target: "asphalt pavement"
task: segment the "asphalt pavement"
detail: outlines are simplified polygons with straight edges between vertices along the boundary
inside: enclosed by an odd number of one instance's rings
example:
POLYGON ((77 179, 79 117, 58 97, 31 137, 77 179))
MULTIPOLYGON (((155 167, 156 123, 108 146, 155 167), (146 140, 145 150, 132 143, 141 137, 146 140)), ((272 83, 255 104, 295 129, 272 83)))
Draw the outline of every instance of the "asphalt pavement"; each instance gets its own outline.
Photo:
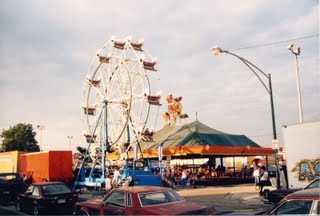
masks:
POLYGON ((176 189, 178 193, 186 199, 192 201, 202 203, 207 205, 212 206, 219 212, 226 214, 226 213, 235 212, 241 213, 242 212, 259 212, 271 208, 272 205, 263 203, 263 197, 259 196, 259 191, 255 190, 254 184, 238 184, 234 185, 212 186, 182 189, 183 188, 176 189))

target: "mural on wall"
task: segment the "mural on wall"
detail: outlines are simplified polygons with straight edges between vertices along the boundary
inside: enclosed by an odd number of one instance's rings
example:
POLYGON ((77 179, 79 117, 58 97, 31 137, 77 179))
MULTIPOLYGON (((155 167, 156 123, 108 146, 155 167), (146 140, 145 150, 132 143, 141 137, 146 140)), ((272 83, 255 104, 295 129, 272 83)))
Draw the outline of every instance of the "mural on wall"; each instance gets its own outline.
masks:
POLYGON ((304 159, 296 163, 294 167, 291 171, 292 172, 296 173, 295 177, 299 179, 299 181, 311 181, 315 179, 320 177, 320 158, 315 158, 317 159, 304 159))

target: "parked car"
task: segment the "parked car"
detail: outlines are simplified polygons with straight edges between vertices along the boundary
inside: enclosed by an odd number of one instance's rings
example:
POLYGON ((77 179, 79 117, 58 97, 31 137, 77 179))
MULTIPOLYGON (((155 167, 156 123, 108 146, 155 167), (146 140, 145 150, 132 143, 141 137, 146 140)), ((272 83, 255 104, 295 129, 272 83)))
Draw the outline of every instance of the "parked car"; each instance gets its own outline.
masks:
POLYGON ((11 172, 9 173, 0 173, 0 203, 10 202, 14 201, 16 197, 19 193, 23 191, 23 183, 19 173, 15 172, 11 172))
POLYGON ((135 186, 133 187, 122 187, 111 190, 105 198, 95 198, 85 201, 76 203, 74 213, 76 215, 209 215, 216 214, 217 212, 214 208, 200 204, 187 201, 171 188, 155 186, 135 186))
POLYGON ((264 202, 266 203, 270 203, 274 204, 278 202, 283 198, 289 194, 299 190, 301 190, 313 188, 319 188, 320 186, 320 179, 316 179, 313 181, 304 188, 296 189, 284 189, 268 191, 264 191, 264 195, 265 199, 264 202))
POLYGON ((288 195, 279 202, 269 210, 262 212, 256 214, 260 215, 287 215, 291 214, 308 215, 319 215, 320 213, 320 188, 313 188, 309 189, 306 189, 297 191, 292 193, 288 195))
POLYGON ((78 192, 75 192, 63 182, 40 182, 38 183, 31 184, 25 192, 18 195, 16 202, 16 208, 18 211, 25 210, 29 210, 33 211, 33 215, 37 215, 41 213, 47 213, 49 212, 54 213, 59 212, 72 213, 75 204, 78 200, 78 192))

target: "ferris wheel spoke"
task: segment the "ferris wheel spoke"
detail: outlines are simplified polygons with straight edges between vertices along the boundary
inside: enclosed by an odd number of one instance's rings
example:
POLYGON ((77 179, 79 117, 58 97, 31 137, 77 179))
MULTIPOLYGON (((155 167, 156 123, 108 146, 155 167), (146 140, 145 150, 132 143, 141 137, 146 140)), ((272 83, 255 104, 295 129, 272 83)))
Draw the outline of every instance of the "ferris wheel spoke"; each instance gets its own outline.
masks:
MULTIPOLYGON (((123 78, 117 77, 115 77, 114 81, 107 84, 107 89, 109 89, 108 92, 108 96, 109 100, 113 99, 114 98, 118 98, 119 94, 122 97, 129 94, 130 96, 130 86, 127 80, 125 80, 129 78, 130 77, 124 76, 121 77, 123 78), (125 92, 126 91, 128 92, 125 92)), ((119 74, 118 76, 120 76, 119 74)))

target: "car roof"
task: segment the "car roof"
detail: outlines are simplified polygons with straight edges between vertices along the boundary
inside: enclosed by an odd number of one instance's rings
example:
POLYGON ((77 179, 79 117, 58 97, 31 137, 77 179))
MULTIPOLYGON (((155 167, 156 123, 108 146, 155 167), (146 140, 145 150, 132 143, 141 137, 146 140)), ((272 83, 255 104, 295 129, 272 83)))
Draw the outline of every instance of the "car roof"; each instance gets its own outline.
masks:
POLYGON ((172 190, 171 188, 156 186, 131 186, 127 187, 123 187, 117 188, 115 190, 126 192, 137 193, 153 192, 158 191, 167 191, 172 190))
POLYGON ((45 185, 62 184, 65 185, 65 183, 56 181, 51 181, 53 182, 43 182, 33 183, 32 185, 42 186, 45 185))
POLYGON ((20 174, 16 172, 6 172, 4 173, 0 173, 1 176, 8 175, 19 175, 20 177, 20 174))
POLYGON ((290 198, 295 197, 307 197, 305 198, 311 197, 309 198, 314 197, 318 197, 320 200, 320 188, 313 188, 309 189, 306 189, 297 191, 292 193, 286 196, 289 198, 290 196, 290 198))
POLYGON ((314 180, 309 183, 309 185, 317 181, 320 181, 320 179, 319 178, 315 178, 314 180))

